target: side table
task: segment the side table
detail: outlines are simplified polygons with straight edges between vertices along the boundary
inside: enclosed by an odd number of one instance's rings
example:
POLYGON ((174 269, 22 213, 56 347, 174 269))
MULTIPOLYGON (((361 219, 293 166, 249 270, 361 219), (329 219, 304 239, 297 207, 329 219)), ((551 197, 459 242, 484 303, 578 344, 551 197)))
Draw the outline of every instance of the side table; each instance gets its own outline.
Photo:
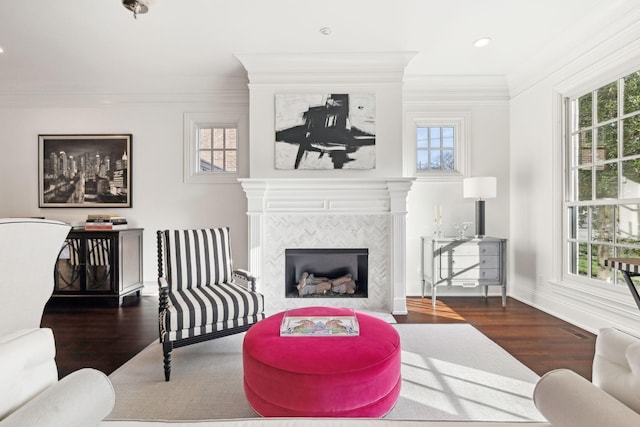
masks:
POLYGON ((439 237, 441 238, 422 237, 422 263, 421 267, 422 279, 422 297, 424 297, 427 284, 431 287, 432 304, 435 309, 437 287, 444 286, 476 287, 485 286, 485 297, 487 297, 489 286, 500 286, 502 293, 502 306, 506 306, 506 239, 489 237, 473 238, 439 237))
POLYGON ((640 276, 640 258, 611 258, 605 260, 605 265, 614 269, 617 269, 621 272, 638 308, 640 309, 640 291, 638 288, 640 285, 635 285, 630 277, 635 276, 640 276))
POLYGON ((142 234, 144 230, 136 227, 120 230, 91 231, 81 230, 74 230, 70 231, 56 263, 54 273, 54 289, 52 297, 56 298, 65 297, 94 297, 115 299, 120 306, 124 296, 134 293, 140 296, 140 291, 143 287, 143 239, 142 234))

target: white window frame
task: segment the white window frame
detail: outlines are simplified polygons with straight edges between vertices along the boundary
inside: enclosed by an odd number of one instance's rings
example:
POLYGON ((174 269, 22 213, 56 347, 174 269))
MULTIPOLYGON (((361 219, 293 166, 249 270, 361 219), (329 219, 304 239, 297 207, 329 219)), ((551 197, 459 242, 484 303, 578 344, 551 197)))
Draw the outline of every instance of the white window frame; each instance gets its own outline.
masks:
POLYGON ((240 115, 236 116, 224 115, 213 113, 184 113, 184 183, 238 183, 238 178, 246 177, 246 173, 245 156, 242 150, 248 145, 243 142, 247 134, 247 122, 246 117, 240 115), (198 131, 202 128, 235 128, 237 133, 237 170, 234 172, 202 172, 200 169, 200 162, 198 156, 198 131))
POLYGON ((553 104, 552 104, 554 152, 553 195, 553 212, 557 213, 554 217, 552 231, 552 241, 553 277, 550 282, 555 286, 555 291, 560 293, 569 292, 570 298, 578 298, 585 301, 598 301, 598 305, 605 301, 620 303, 626 300, 630 302, 625 304, 633 310, 637 310, 624 284, 618 283, 614 286, 601 281, 568 273, 569 259, 569 251, 567 247, 567 238, 570 225, 565 202, 567 195, 570 190, 566 173, 569 163, 567 156, 567 130, 569 123, 565 121, 565 114, 569 114, 565 107, 564 100, 576 97, 598 88, 638 70, 637 58, 630 58, 624 54, 620 56, 612 58, 606 63, 598 63, 569 78, 553 87, 553 104))
POLYGON ((468 176, 469 170, 469 162, 470 140, 469 136, 470 120, 470 113, 466 112, 409 112, 405 114, 404 151, 403 172, 405 176, 416 177, 418 181, 444 181, 449 180, 458 181, 468 176), (433 170, 417 171, 417 138, 416 131, 417 127, 454 127, 454 171, 433 170))

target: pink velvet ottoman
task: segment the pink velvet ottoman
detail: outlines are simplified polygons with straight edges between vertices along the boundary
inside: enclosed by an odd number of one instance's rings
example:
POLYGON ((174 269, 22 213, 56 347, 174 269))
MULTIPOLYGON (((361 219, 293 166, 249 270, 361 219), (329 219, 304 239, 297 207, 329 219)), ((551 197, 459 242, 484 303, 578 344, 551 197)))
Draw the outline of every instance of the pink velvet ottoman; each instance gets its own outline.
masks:
MULTIPOLYGON (((387 323, 373 316, 356 312, 360 330, 359 336, 334 336, 324 337, 312 336, 280 337, 280 325, 284 316, 284 311, 264 319, 251 327, 245 336, 243 346, 244 390, 249 403, 258 414, 267 417, 382 417, 392 409, 399 396, 401 384, 401 359, 400 340, 397 331, 387 323)), ((329 307, 311 307, 287 311, 289 316, 338 316, 353 315, 353 310, 329 307)))

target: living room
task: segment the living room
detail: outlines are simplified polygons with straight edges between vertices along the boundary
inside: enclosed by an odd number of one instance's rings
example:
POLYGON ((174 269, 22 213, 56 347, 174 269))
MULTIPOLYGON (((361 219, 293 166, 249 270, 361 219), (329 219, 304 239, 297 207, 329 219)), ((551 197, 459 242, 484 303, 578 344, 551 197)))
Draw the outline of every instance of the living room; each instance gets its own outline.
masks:
MULTIPOLYGON (((250 94, 246 84, 254 85, 241 62, 244 52, 270 53, 253 49, 249 39, 224 61, 236 73, 214 79, 208 70, 190 70, 189 78, 175 78, 182 66, 163 66, 151 74, 128 66, 114 71, 89 51, 93 48, 76 42, 76 53, 88 63, 66 64, 58 71, 35 67, 21 61, 22 73, 5 74, 0 95, 3 116, 2 143, 8 155, 2 158, 3 195, 2 216, 39 216, 79 223, 96 209, 38 208, 37 138, 39 134, 132 134, 132 208, 119 211, 136 226, 144 228, 144 279, 148 289, 155 289, 155 229, 225 225, 233 229, 233 254, 238 267, 249 267, 247 198, 236 178, 217 184, 188 183, 184 172, 185 113, 206 113, 218 120, 239 124, 239 178, 304 178, 359 179, 411 177, 408 150, 412 135, 407 129, 416 113, 457 114, 470 120, 467 176, 496 176, 497 198, 487 200, 486 234, 508 239, 509 295, 593 332, 604 324, 637 330, 640 326, 636 307, 624 286, 607 289, 563 280, 561 222, 561 150, 558 87, 588 75, 607 81, 607 72, 622 76, 636 58, 633 42, 637 33, 634 2, 614 2, 605 6, 593 2, 590 9, 582 3, 577 7, 585 16, 567 31, 555 30, 557 36, 543 49, 527 54, 527 65, 511 64, 512 73, 483 75, 481 68, 429 75, 412 75, 407 72, 426 58, 397 50, 388 38, 380 36, 378 48, 357 49, 370 57, 371 73, 356 73, 356 57, 346 48, 346 79, 355 79, 359 83, 321 81, 299 62, 301 84, 284 73, 279 77, 292 82, 280 88, 269 82, 269 94, 250 94), (376 169, 366 170, 275 170, 273 160, 273 91, 324 91, 326 87, 348 91, 369 89, 378 93, 376 169), (86 75, 97 75, 97 66, 105 76, 101 81, 86 75), (386 53, 395 51, 389 63, 381 63, 386 53), (399 61, 408 61, 406 72, 399 61), (224 199, 224 209, 215 208, 224 199)), ((408 192, 406 223, 406 295, 421 295, 420 238, 433 234, 434 206, 441 206, 446 234, 455 235, 454 224, 474 220, 474 201, 462 197, 462 180, 419 177, 408 192)), ((46 14, 35 5, 4 12, 6 23, 3 62, 9 64, 18 60, 9 43, 27 31, 35 41, 29 49, 49 48, 49 55, 64 48, 64 33, 45 27, 55 21, 71 28, 76 20, 97 14, 90 2, 69 12, 57 7, 51 20, 40 22, 46 14)), ((132 65, 141 54, 136 36, 151 43, 153 26, 161 26, 169 13, 190 15, 190 11, 168 2, 161 2, 147 14, 131 20, 120 4, 106 8, 101 17, 125 28, 130 35, 116 45, 116 35, 101 36, 102 49, 114 49, 132 65)), ((412 12, 381 3, 370 18, 394 16, 394 20, 411 19, 412 12)), ((554 19, 554 13, 572 11, 572 5, 560 7, 551 3, 537 12, 543 19, 554 19)), ((476 62, 481 65, 498 53, 472 47, 476 62)), ((319 33, 315 51, 326 52, 336 43, 319 33)), ((187 56, 188 45, 178 49, 180 61, 187 56)), ((480 294, 481 290, 455 290, 459 294, 480 294)), ((409 3, 418 13, 428 6, 409 3)), ((300 56, 312 61, 313 56, 300 49, 300 56)), ((469 33, 491 30, 482 26, 469 33)), ((274 55, 272 65, 282 59, 274 55)))
MULTIPOLYGON (((640 11, 634 0, 599 1, 525 2, 516 6, 505 0, 482 5, 472 1, 448 2, 356 2, 352 4, 300 5, 286 1, 273 3, 235 2, 222 6, 203 1, 156 0, 135 19, 119 0, 74 2, 64 0, 54 6, 35 3, 0 6, 0 61, 3 71, 0 81, 0 144, 6 153, 0 160, 1 195, 0 217, 41 217, 79 224, 90 214, 106 211, 125 215, 132 226, 143 228, 145 294, 157 293, 156 229, 230 226, 235 266, 270 275, 263 253, 255 254, 255 219, 265 215, 253 210, 248 185, 328 182, 329 191, 336 182, 366 186, 396 180, 407 183, 403 206, 389 215, 398 219, 386 253, 372 255, 401 261, 384 272, 392 295, 379 304, 389 313, 402 314, 407 298, 422 295, 422 236, 432 236, 440 215, 444 235, 456 235, 455 225, 475 221, 475 200, 463 197, 463 178, 489 176, 497 177, 496 197, 486 200, 486 235, 506 239, 507 292, 510 297, 593 333, 608 326, 640 335, 640 312, 623 281, 604 285, 567 272, 568 257, 565 238, 563 96, 575 97, 638 71, 640 60, 640 11), (373 93, 376 103, 375 167, 358 170, 276 169, 275 96, 290 94, 373 93), (73 135, 132 134, 131 169, 131 208, 40 207, 38 135, 73 135), (191 123, 200 120, 236 125, 238 132, 238 173, 203 181, 193 177, 185 154, 189 149, 191 123), (459 174, 415 174, 415 125, 423 120, 455 121, 462 124, 459 174), (479 37, 491 37, 491 44, 480 49, 471 45, 479 37)), ((454 287, 438 291, 441 296, 482 297, 483 289, 454 287)), ((490 296, 499 296, 499 290, 491 287, 490 296)), ((348 218, 343 226, 359 222, 348 218)), ((342 227, 332 231, 344 235, 342 227)))

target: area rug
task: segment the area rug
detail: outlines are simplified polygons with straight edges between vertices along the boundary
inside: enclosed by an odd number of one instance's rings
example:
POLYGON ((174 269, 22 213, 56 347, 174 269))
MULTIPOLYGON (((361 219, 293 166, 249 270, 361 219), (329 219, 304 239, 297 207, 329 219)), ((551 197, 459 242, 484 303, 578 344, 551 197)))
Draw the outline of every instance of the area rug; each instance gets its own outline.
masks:
MULTIPOLYGON (((467 324, 393 324, 401 336, 402 356, 402 391, 396 407, 385 417, 391 419, 518 421, 544 420, 535 407, 531 398, 537 375, 472 326, 467 324)), ((116 405, 108 419, 181 420, 241 418, 257 417, 247 402, 243 392, 241 350, 244 333, 173 350, 171 382, 164 382, 161 346, 154 342, 110 375, 116 394, 116 405)))

